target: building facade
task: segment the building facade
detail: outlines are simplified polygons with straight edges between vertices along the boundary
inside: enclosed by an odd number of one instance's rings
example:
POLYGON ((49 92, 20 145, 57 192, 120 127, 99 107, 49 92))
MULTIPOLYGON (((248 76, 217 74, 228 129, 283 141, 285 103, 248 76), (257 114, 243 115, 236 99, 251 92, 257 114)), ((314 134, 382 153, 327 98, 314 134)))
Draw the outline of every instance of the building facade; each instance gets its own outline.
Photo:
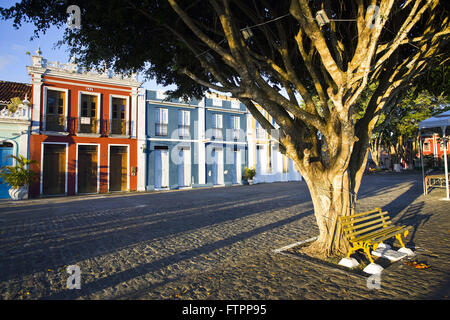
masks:
POLYGON ((224 96, 216 94, 207 94, 200 104, 204 114, 204 137, 201 149, 205 155, 205 182, 207 186, 228 186, 242 183, 242 175, 244 167, 248 166, 247 129, 247 117, 248 113, 245 106, 237 100, 224 96))
MULTIPOLYGON (((238 185, 243 183, 244 167, 256 168, 255 183, 267 182, 301 180, 291 161, 278 151, 277 137, 272 137, 263 130, 240 101, 223 95, 208 93, 200 99, 169 99, 163 91, 145 90, 135 76, 116 75, 109 71, 88 71, 73 62, 63 63, 46 61, 38 48, 27 70, 31 77, 31 85, 21 84, 28 90, 23 97, 23 103, 13 115, 4 106, 0 112, 0 150, 2 159, 11 154, 21 154, 37 162, 30 168, 39 173, 39 179, 29 187, 29 197, 101 193, 120 191, 143 191, 238 185)), ((275 124, 265 111, 261 109, 267 119, 275 124)), ((2 165, 13 164, 2 160, 2 165)))
POLYGON ((253 167, 256 171, 256 175, 254 179, 254 183, 262 183, 282 181, 301 181, 302 177, 296 169, 292 160, 280 152, 278 138, 278 126, 268 112, 256 105, 258 109, 267 120, 272 123, 275 129, 272 134, 263 129, 256 119, 248 113, 247 120, 247 126, 248 154, 248 167, 253 167))
POLYGON ((30 186, 29 196, 71 195, 76 194, 137 190, 138 165, 137 160, 137 128, 140 111, 138 102, 144 99, 139 97, 141 83, 134 77, 126 77, 108 72, 93 72, 84 70, 73 63, 63 64, 44 60, 39 49, 27 69, 32 78, 32 94, 33 102, 29 157, 37 161, 36 171, 40 172, 39 181, 30 186))
MULTIPOLYGON (((201 100, 193 99, 186 101, 178 99, 170 99, 161 91, 146 90, 145 124, 139 125, 138 140, 141 147, 138 153, 139 167, 146 167, 145 175, 141 170, 138 180, 146 187, 137 190, 156 190, 179 189, 199 187, 228 186, 242 184, 242 176, 245 167, 256 168, 255 183, 301 180, 301 176, 295 169, 292 161, 279 152, 277 139, 267 134, 239 101, 223 95, 208 93, 201 100)), ((264 115, 271 121, 273 120, 265 113, 264 115)))
POLYGON ((141 134, 139 138, 143 137, 145 144, 145 151, 144 149, 146 174, 145 175, 145 190, 162 190, 169 189, 190 188, 199 184, 198 175, 198 129, 197 125, 198 113, 198 102, 195 100, 183 101, 172 99, 167 101, 167 96, 161 91, 153 91, 147 90, 146 94, 145 127, 140 128, 141 134))
MULTIPOLYGON (((10 156, 17 156, 21 155, 28 159, 29 153, 29 139, 31 112, 31 103, 29 100, 31 96, 31 85, 22 83, 0 81, 0 167, 14 165, 14 161, 10 156), (11 110, 7 107, 13 98, 19 98, 22 103, 17 106, 16 110, 11 110)), ((10 198, 8 191, 10 186, 0 181, 0 199, 10 198)))
POLYGON ((227 97, 214 95, 208 95, 201 100, 193 99, 186 101, 175 99, 169 100, 163 92, 147 90, 146 97, 146 120, 145 127, 140 127, 139 141, 145 138, 145 158, 143 162, 148 171, 145 176, 146 190, 180 189, 196 187, 232 185, 241 183, 243 169, 246 165, 246 109, 242 104, 227 97))
MULTIPOLYGON (((429 134, 428 136, 422 137, 422 151, 423 157, 432 161, 428 165, 436 167, 443 166, 444 160, 444 154, 445 150, 444 146, 443 141, 439 134, 429 134)), ((447 155, 450 155, 450 141, 447 140, 447 155)), ((416 156, 420 157, 420 153, 416 156)))

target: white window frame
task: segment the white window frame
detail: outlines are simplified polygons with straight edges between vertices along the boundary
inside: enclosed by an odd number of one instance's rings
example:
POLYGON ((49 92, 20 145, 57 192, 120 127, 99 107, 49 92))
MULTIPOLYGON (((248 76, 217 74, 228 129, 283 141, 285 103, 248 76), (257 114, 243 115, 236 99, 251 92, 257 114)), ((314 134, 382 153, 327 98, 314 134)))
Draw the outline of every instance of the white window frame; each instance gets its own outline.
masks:
POLYGON ((46 124, 47 104, 47 94, 48 90, 52 90, 56 91, 63 92, 65 93, 64 112, 65 122, 64 127, 64 131, 67 132, 68 128, 68 115, 69 89, 65 88, 54 87, 44 86, 43 108, 42 113, 43 113, 42 122, 42 130, 46 132, 46 124))
POLYGON ((129 100, 129 96, 122 95, 110 94, 109 103, 109 126, 108 131, 109 129, 109 134, 111 134, 112 113, 112 99, 115 98, 125 99, 126 103, 125 106, 126 110, 125 115, 127 125, 126 128, 126 135, 130 135, 130 131, 129 133, 130 127, 129 116, 130 112, 129 105, 130 105, 129 100))
POLYGON ((232 138, 235 139, 239 139, 240 137, 240 128, 241 130, 240 121, 240 116, 235 115, 231 115, 230 118, 230 126, 233 131, 232 134, 232 138))
POLYGON ((219 113, 213 113, 212 116, 212 128, 217 129, 223 129, 223 115, 219 113), (217 125, 220 123, 220 126, 217 125), (220 122, 219 120, 220 118, 220 122))
POLYGON ((101 105, 101 93, 97 92, 81 91, 82 90, 78 91, 78 113, 77 130, 77 134, 78 134, 80 130, 81 118, 81 97, 82 95, 86 95, 97 96, 97 104, 96 108, 97 118, 97 132, 95 133, 99 134, 100 132, 100 127, 101 111, 100 113, 101 105))
POLYGON ((220 139, 223 139, 223 114, 217 113, 213 113, 212 116, 211 126, 213 130, 212 129, 213 133, 212 133, 215 138, 217 138, 215 133, 218 132, 220 132, 220 139), (220 127, 219 125, 220 123, 220 127))
POLYGON ((212 97, 212 102, 213 106, 223 107, 222 106, 222 99, 215 97, 213 99, 212 97))
POLYGON ((236 100, 232 100, 231 103, 231 108, 236 109, 240 109, 240 101, 236 100))
POLYGON ((183 129, 178 128, 179 131, 178 134, 181 137, 188 137, 190 136, 190 110, 179 110, 178 113, 178 125, 183 127, 181 128, 183 129), (184 132, 186 125, 187 127, 188 125, 189 129, 186 135, 185 133, 187 132, 184 132))
POLYGON ((168 132, 167 131, 167 135, 162 135, 160 134, 158 135, 156 131, 156 124, 160 124, 167 125, 168 128, 168 108, 155 108, 155 135, 157 136, 168 136, 168 132), (162 122, 159 121, 162 119, 162 122), (160 115, 164 115, 162 116, 160 115), (164 112, 161 112, 162 111, 164 112), (165 118, 164 116, 165 115, 165 118))

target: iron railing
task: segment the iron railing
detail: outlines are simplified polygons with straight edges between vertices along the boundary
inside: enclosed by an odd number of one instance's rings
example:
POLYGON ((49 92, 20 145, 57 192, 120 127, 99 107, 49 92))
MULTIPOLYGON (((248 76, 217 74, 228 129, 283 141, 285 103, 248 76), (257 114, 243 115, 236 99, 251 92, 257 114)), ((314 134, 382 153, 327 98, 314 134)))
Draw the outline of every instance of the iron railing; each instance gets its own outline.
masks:
POLYGON ((48 113, 45 117, 45 126, 44 130, 47 131, 62 132, 66 132, 67 130, 67 119, 65 116, 61 115, 48 115, 48 113))
POLYGON ((126 135, 128 134, 128 130, 129 122, 125 120, 119 119, 111 119, 110 122, 110 134, 122 135, 126 135))

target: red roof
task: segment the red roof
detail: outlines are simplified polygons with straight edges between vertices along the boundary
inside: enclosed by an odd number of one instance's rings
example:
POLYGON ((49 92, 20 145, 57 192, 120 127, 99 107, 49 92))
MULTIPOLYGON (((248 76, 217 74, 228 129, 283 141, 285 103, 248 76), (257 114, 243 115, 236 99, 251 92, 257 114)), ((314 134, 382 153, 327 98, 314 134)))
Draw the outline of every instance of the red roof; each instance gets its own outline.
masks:
POLYGON ((30 84, 13 82, 5 81, 0 81, 0 104, 9 104, 11 99, 15 97, 18 97, 23 100, 25 99, 25 96, 27 96, 28 100, 31 100, 32 92, 32 85, 30 84))

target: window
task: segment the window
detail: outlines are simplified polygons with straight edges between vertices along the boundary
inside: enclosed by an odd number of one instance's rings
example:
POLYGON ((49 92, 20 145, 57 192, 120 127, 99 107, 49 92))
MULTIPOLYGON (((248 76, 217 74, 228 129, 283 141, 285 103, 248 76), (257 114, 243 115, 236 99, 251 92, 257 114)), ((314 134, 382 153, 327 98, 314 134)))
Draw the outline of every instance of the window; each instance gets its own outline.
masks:
POLYGON ((431 146, 430 142, 425 142, 423 146, 423 151, 426 152, 430 152, 431 150, 431 146))
POLYGON ((155 135, 160 136, 167 136, 168 134, 168 109, 158 108, 157 107, 156 112, 155 131, 155 135))
POLYGON ((232 130, 232 139, 236 139, 235 140, 239 139, 240 135, 239 136, 240 130, 240 117, 238 116, 231 116, 230 119, 230 127, 232 130))
POLYGON ((189 137, 190 135, 190 111, 186 110, 180 110, 179 113, 178 130, 180 138, 181 137, 189 137))
POLYGON ((231 104, 231 108, 236 109, 240 109, 240 102, 237 100, 232 100, 231 104))
POLYGON ((223 124, 222 119, 223 119, 221 114, 213 114, 212 117, 212 130, 213 128, 212 136, 217 139, 222 139, 223 124))
POLYGON ((45 122, 45 130, 52 131, 61 132, 66 130, 65 119, 65 91, 60 91, 52 90, 48 89, 47 92, 45 122))
POLYGON ((265 134, 265 130, 262 127, 259 122, 255 120, 256 124, 255 126, 256 128, 256 138, 259 139, 264 139, 266 138, 265 134))
POLYGON ((111 119, 110 130, 111 134, 116 134, 125 135, 127 134, 126 107, 126 99, 122 98, 114 97, 111 100, 111 119))
POLYGON ((97 95, 81 94, 81 113, 80 111, 81 116, 79 120, 79 132, 84 133, 98 133, 98 122, 97 115, 98 99, 97 95))

